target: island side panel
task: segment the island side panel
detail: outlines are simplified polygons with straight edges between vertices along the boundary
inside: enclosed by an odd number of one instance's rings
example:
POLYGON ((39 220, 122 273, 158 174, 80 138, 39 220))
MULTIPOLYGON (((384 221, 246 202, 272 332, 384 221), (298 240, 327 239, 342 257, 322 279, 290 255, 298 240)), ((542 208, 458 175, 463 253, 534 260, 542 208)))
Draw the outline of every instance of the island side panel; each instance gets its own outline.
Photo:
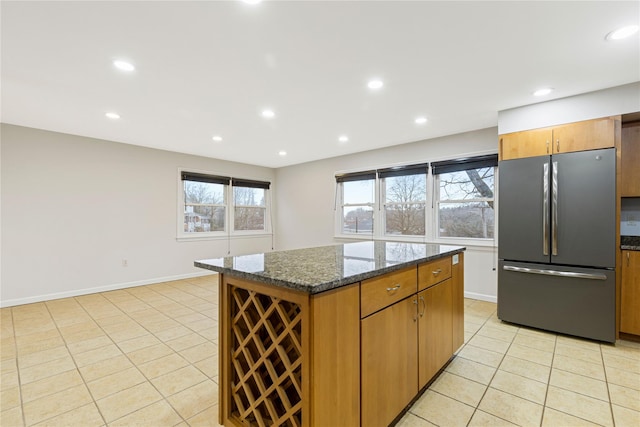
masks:
POLYGON ((360 426, 360 287, 357 283, 342 288, 313 295, 311 299, 312 336, 311 363, 311 393, 312 409, 311 426, 360 426))
POLYGON ((221 300, 220 305, 220 355, 219 387, 220 401, 219 422, 227 427, 265 424, 272 425, 283 425, 295 418, 291 425, 310 426, 310 354, 310 307, 308 294, 235 277, 225 274, 220 279, 221 300), (235 377, 238 384, 233 384, 235 377))
MULTIPOLYGON (((453 347, 452 351, 453 353, 457 352, 464 343, 464 252, 457 253, 458 261, 457 265, 452 263, 452 275, 453 311, 453 347)), ((456 255, 452 256, 454 260, 456 255)))

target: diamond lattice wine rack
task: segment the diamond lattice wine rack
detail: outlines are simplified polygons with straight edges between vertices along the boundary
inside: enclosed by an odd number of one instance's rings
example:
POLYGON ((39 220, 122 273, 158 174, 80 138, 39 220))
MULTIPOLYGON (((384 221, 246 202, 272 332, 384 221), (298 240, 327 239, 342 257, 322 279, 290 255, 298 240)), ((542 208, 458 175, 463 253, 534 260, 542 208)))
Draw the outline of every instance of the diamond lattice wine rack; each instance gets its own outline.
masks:
POLYGON ((230 410, 231 416, 244 425, 271 426, 302 426, 302 364, 303 360, 302 337, 302 309, 299 304, 252 290, 231 286, 229 290, 229 317, 231 332, 229 337, 231 366, 229 376, 231 389, 230 410))

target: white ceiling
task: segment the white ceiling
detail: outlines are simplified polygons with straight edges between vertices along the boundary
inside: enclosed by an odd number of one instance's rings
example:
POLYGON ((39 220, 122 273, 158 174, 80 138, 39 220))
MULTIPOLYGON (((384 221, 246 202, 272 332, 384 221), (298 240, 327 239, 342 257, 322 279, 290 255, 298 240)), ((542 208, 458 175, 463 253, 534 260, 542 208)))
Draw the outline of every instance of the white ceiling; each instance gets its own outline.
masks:
POLYGON ((499 110, 640 81, 640 36, 612 43, 603 39, 610 30, 640 21, 640 1, 467 2, 399 1, 266 1, 253 7, 238 1, 26 2, 1 1, 2 122, 271 167, 283 166, 493 126, 499 110), (112 67, 113 59, 129 59, 137 70, 128 75, 112 67), (531 92, 546 85, 556 89, 546 98, 534 98, 531 92), (385 86, 375 93, 365 83, 375 76, 384 80, 385 86), (276 118, 266 121, 259 113, 266 107, 275 110, 276 118), (105 118, 106 111, 117 111, 122 117, 116 121, 105 118), (419 114, 428 118, 428 124, 416 125, 413 121, 419 114), (350 136, 347 144, 337 141, 341 133, 350 136), (214 134, 224 137, 222 142, 211 141, 214 134), (287 157, 278 156, 279 150, 287 150, 287 157))

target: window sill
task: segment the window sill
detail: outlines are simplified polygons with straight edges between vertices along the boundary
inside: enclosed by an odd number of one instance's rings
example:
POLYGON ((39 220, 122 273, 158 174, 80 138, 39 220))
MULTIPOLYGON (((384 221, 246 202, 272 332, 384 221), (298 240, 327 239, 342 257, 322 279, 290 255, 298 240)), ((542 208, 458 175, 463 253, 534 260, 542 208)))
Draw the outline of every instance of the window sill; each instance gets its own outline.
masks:
POLYGON ((337 235, 334 235, 334 239, 340 241, 390 241, 412 243, 425 243, 458 246, 472 247, 495 248, 497 247, 497 243, 492 239, 479 239, 453 238, 428 240, 423 236, 410 237, 394 236, 375 237, 369 236, 337 235))
POLYGON ((221 235, 191 236, 180 236, 176 237, 176 241, 180 242, 199 241, 233 240, 244 239, 268 238, 272 237, 272 233, 248 233, 246 234, 221 235))

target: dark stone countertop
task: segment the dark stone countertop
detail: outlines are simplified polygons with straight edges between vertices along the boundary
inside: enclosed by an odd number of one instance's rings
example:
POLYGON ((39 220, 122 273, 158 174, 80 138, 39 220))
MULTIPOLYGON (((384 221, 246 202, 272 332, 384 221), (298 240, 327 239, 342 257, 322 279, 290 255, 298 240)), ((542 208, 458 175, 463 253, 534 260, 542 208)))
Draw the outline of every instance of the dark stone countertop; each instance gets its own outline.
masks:
POLYGON ((195 261, 194 266, 233 276, 314 294, 350 284, 386 273, 465 251, 465 247, 434 244, 367 241, 301 249, 253 254, 195 261))
POLYGON ((640 236, 621 236, 621 249, 624 250, 629 250, 640 251, 640 236))

